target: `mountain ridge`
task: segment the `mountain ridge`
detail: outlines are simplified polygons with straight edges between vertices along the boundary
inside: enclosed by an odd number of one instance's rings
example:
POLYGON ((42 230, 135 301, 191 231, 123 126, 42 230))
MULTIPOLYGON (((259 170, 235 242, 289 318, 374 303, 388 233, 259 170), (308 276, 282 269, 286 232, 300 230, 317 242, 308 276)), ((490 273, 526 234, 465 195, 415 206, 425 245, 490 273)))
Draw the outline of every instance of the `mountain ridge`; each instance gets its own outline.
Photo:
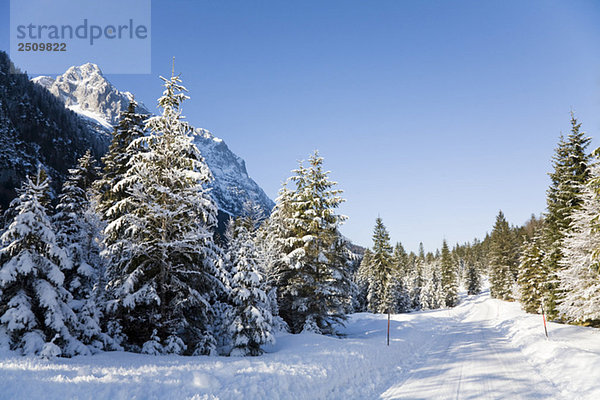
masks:
POLYGON ((27 175, 32 175, 41 163, 46 169, 53 183, 52 188, 55 195, 58 191, 69 170, 87 150, 91 149, 96 158, 100 157, 106 150, 111 137, 104 130, 94 129, 77 114, 66 108, 62 102, 42 87, 31 82, 27 75, 14 66, 7 53, 0 51, 0 205, 4 210, 16 195, 16 190, 27 175))

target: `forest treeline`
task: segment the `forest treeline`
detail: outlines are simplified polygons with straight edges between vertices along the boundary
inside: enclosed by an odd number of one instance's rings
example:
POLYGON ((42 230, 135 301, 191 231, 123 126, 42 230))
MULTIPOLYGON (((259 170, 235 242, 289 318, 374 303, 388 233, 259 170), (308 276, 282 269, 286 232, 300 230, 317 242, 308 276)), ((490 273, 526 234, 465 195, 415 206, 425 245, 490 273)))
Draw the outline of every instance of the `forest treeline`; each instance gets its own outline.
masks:
POLYGON ((344 200, 336 182, 331 181, 318 151, 299 164, 283 186, 270 215, 266 216, 256 204, 245 203, 243 215, 230 219, 224 238, 217 234, 217 207, 208 187, 213 175, 191 138, 192 128, 182 115, 181 106, 188 97, 178 75, 163 79, 164 93, 158 98, 159 116, 138 115, 133 100, 115 128, 109 150, 98 162, 89 150, 70 171, 58 199, 51 196, 49 176, 42 165, 25 180, 16 197, 4 213, 0 241, 0 345, 25 354, 47 357, 93 354, 103 350, 125 350, 150 354, 223 355, 259 355, 279 330, 335 335, 351 312, 397 313, 456 306, 461 285, 472 295, 481 292, 482 280, 488 278, 492 297, 520 301, 528 312, 537 312, 543 307, 553 318, 571 322, 595 322, 598 273, 599 170, 594 156, 587 153, 588 140, 573 116, 570 136, 561 139, 555 154, 547 213, 519 227, 510 226, 500 211, 490 236, 450 248, 445 241, 436 253, 407 252, 400 243, 393 245, 381 218, 376 219, 372 247, 362 253, 339 232, 346 217, 337 212, 344 200))

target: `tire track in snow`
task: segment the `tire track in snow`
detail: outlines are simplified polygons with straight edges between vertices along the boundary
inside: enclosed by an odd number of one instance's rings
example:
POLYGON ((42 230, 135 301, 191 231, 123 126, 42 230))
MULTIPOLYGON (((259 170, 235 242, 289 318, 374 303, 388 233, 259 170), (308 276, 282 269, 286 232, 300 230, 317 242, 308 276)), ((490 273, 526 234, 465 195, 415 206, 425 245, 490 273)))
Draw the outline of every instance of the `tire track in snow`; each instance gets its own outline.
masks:
POLYGON ((520 351, 512 346, 504 336, 488 322, 493 316, 494 312, 489 305, 469 299, 455 310, 453 317, 443 319, 448 325, 432 338, 433 343, 427 350, 423 360, 397 382, 381 394, 380 398, 389 399, 557 399, 563 398, 554 385, 536 371, 520 351))

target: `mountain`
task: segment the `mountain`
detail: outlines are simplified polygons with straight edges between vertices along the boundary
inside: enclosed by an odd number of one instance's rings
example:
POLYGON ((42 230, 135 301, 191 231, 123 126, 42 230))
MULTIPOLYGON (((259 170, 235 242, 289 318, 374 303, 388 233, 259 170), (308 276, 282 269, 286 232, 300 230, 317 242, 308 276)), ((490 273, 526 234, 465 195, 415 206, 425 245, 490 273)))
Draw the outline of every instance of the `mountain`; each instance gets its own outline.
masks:
MULTIPOLYGON (((106 80, 98 66, 92 63, 88 63, 83 65, 70 67, 64 74, 54 78, 47 76, 42 76, 31 79, 35 83, 44 87, 63 102, 66 107, 71 110, 111 131, 113 126, 118 123, 120 112, 125 110, 133 96, 130 92, 121 92, 106 80)), ((141 103, 137 111, 149 115, 149 110, 141 103)))
MULTIPOLYGON (((96 135, 110 135, 112 128, 118 121, 119 113, 126 109, 133 96, 130 92, 121 92, 106 79, 97 65, 88 63, 83 65, 71 67, 62 75, 53 78, 45 76, 34 78, 33 82, 49 91, 69 109, 80 115, 96 135)), ((248 174, 244 160, 232 152, 223 140, 206 130, 197 128, 194 132, 194 141, 210 168, 215 178, 212 184, 213 195, 221 212, 221 222, 229 215, 240 215, 244 201, 249 199, 259 204, 268 215, 275 204, 248 174)), ((143 104, 137 110, 141 113, 150 114, 143 104)))
POLYGON ((91 149, 96 157, 100 157, 106 150, 110 137, 105 130, 90 129, 90 125, 77 114, 66 108, 63 102, 38 85, 30 81, 26 74, 22 73, 13 65, 5 52, 0 51, 0 205, 4 210, 16 195, 16 190, 27 175, 34 173, 40 163, 44 166, 53 182, 53 188, 56 193, 68 171, 87 150, 91 149))

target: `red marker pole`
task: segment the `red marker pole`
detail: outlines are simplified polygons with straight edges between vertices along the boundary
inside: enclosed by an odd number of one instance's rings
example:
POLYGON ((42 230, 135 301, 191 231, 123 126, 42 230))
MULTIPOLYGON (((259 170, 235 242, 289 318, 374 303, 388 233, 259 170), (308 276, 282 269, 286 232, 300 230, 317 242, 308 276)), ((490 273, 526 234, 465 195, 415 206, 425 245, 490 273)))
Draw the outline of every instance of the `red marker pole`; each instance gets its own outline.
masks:
POLYGON ((390 312, 388 312, 388 317, 387 334, 387 346, 389 346, 390 338, 390 312))
POLYGON ((546 318, 544 309, 543 304, 541 306, 543 321, 545 333, 546 338, 548 339, 548 334, 546 322, 546 318))

